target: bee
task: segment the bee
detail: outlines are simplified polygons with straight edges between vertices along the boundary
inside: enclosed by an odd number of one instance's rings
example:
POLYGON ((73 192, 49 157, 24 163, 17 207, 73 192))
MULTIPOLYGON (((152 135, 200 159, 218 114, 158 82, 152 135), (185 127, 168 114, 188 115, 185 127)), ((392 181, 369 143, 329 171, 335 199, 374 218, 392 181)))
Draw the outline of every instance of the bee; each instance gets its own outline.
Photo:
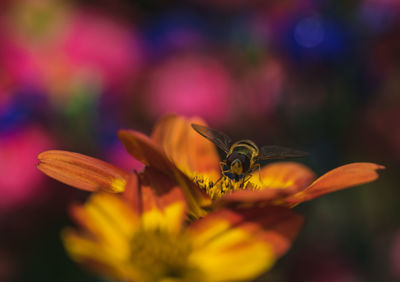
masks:
POLYGON ((238 141, 233 143, 230 137, 223 133, 207 127, 196 124, 191 124, 192 128, 198 133, 207 139, 212 142, 226 154, 225 160, 220 162, 221 173, 221 177, 217 180, 215 184, 224 176, 232 181, 237 182, 242 181, 242 186, 248 180, 249 180, 253 172, 258 169, 260 178, 260 161, 271 159, 279 159, 305 157, 308 154, 306 152, 279 146, 263 146, 259 148, 253 141, 247 139, 238 141))

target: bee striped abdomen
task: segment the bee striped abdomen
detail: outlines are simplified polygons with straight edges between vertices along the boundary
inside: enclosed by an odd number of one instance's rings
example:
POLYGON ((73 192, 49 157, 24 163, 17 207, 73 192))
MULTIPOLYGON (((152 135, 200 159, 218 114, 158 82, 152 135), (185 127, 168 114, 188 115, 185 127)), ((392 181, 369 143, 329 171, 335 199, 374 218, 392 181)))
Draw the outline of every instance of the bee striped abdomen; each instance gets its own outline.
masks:
POLYGON ((245 139, 247 140, 242 140, 235 143, 234 145, 241 147, 246 147, 253 151, 256 151, 258 153, 259 150, 257 146, 253 141, 249 140, 245 139))

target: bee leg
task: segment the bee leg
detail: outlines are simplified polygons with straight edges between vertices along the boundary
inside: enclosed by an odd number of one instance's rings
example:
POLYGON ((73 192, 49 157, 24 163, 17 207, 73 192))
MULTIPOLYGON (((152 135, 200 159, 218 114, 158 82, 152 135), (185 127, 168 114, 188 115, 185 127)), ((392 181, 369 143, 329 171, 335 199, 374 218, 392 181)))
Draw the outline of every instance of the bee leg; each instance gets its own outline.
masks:
POLYGON ((226 163, 222 161, 218 164, 220 165, 221 175, 219 179, 214 183, 214 185, 218 183, 221 179, 225 177, 225 172, 229 171, 227 170, 225 170, 226 163))
POLYGON ((246 178, 245 180, 246 177, 243 177, 242 180, 242 184, 241 182, 240 188, 243 188, 246 181, 246 178))
POLYGON ((225 168, 224 168, 226 165, 226 163, 222 161, 219 163, 221 172, 222 175, 225 170, 225 168))

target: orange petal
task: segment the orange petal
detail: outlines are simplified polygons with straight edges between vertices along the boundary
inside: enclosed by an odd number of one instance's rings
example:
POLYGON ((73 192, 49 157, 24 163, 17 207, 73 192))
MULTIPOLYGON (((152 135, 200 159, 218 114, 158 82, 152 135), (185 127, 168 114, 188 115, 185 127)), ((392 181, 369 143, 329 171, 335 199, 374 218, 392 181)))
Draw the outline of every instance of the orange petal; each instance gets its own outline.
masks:
MULTIPOLYGON (((313 171, 304 165, 294 162, 276 162, 262 168, 260 172, 262 190, 271 189, 285 189, 289 188, 295 190, 300 190, 308 186, 315 179, 315 175, 313 171)), ((259 178, 256 172, 253 174, 253 178, 259 178)))
POLYGON ((124 144, 128 152, 137 159, 142 162, 147 166, 155 169, 167 175, 176 181, 177 185, 181 187, 185 195, 191 213, 196 217, 200 217, 205 214, 201 207, 202 206, 210 205, 210 200, 208 196, 192 182, 192 180, 188 178, 181 172, 174 165, 154 142, 146 136, 138 132, 130 130, 121 130, 117 133, 119 137, 124 144))
POLYGON ((142 220, 145 228, 170 230, 168 231, 177 233, 182 226, 183 222, 186 217, 186 203, 184 195, 179 186, 177 186, 173 180, 161 173, 151 168, 146 168, 144 172, 141 175, 141 184, 142 208, 142 220))
POLYGON ((173 168, 171 163, 162 151, 160 147, 153 142, 150 138, 139 132, 132 130, 118 130, 118 136, 124 145, 126 149, 133 157, 141 162, 147 166, 151 166, 157 169, 166 173, 169 173, 173 168))
POLYGON ((188 229, 192 236, 195 238, 194 241, 197 246, 206 245, 220 236, 224 236, 224 234, 233 228, 239 228, 264 240, 269 243, 272 247, 277 257, 286 252, 292 242, 297 235, 303 223, 303 218, 290 209, 276 206, 267 206, 265 207, 254 207, 246 209, 235 210, 231 209, 223 209, 208 215, 189 226, 188 229))
POLYGON ((254 203, 261 202, 267 204, 271 202, 282 198, 288 195, 289 190, 277 189, 267 189, 262 191, 254 190, 238 190, 229 194, 227 194, 220 198, 214 203, 218 206, 218 205, 229 202, 246 203, 254 203))
POLYGON ((386 167, 372 163, 351 163, 332 170, 315 180, 312 184, 302 191, 287 198, 285 201, 291 205, 295 205, 302 202, 310 200, 325 194, 358 185, 370 182, 376 180, 379 176, 376 170, 384 169, 386 167))
POLYGON ((122 192, 125 188, 126 182, 129 177, 129 173, 123 170, 101 160, 80 154, 71 152, 56 150, 51 150, 40 153, 38 156, 40 162, 37 167, 40 170, 47 175, 59 181, 79 189, 90 191, 102 191, 114 193, 122 192))
POLYGON ((199 118, 186 119, 183 117, 175 115, 169 115, 160 120, 156 125, 151 136, 152 140, 160 146, 171 161, 182 171, 191 178, 203 174, 207 175, 214 180, 218 179, 220 174, 219 163, 219 157, 215 145, 197 133, 190 125, 194 123, 205 125, 205 122, 199 118))
POLYGON ((284 254, 289 248, 292 242, 297 236, 303 224, 304 220, 302 216, 287 208, 276 206, 267 206, 263 207, 259 207, 244 209, 239 211, 245 219, 245 222, 240 227, 255 233, 259 230, 259 235, 273 247, 275 253, 278 257, 284 254))
POLYGON ((122 197, 131 207, 133 211, 139 215, 141 206, 140 200, 140 193, 139 182, 139 178, 136 172, 135 172, 130 175, 130 176, 127 182, 124 192, 122 193, 122 197))
MULTIPOLYGON (((179 202, 186 202, 183 194, 180 188, 176 184, 174 180, 163 173, 156 170, 151 167, 147 167, 144 171, 140 176, 141 186, 150 187, 153 192, 151 195, 152 201, 157 202, 158 207, 162 210, 167 206, 174 203, 179 202)), ((142 204, 144 212, 148 207, 145 200, 142 204)), ((143 194, 143 190, 141 193, 143 194)))
POLYGON ((262 168, 259 175, 257 171, 253 173, 250 183, 257 186, 257 188, 253 190, 238 190, 219 199, 220 202, 261 202, 265 204, 276 201, 302 190, 308 186, 315 178, 314 172, 307 167, 299 163, 291 162, 276 162, 262 168))

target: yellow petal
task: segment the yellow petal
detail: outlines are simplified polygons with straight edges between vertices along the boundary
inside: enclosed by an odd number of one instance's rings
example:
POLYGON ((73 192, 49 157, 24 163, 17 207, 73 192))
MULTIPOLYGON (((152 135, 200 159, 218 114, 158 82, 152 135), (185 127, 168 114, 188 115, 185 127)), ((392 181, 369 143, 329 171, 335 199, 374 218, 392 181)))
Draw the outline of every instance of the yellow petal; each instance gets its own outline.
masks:
POLYGON ((124 281, 138 281, 139 274, 140 272, 134 268, 129 263, 124 257, 122 260, 120 255, 109 245, 104 245, 103 242, 94 240, 86 236, 79 235, 72 229, 65 229, 62 233, 62 239, 65 247, 72 259, 80 263, 84 264, 93 271, 99 273, 104 276, 112 277, 124 281))
MULTIPOLYGON (((175 233, 179 231, 182 225, 185 213, 186 205, 182 202, 173 202, 163 206, 156 198, 153 191, 150 187, 142 186, 143 207, 142 220, 143 228, 147 230, 165 230, 171 233, 175 233)), ((171 194, 178 192, 179 188, 171 192, 171 194)))
POLYGON ((119 196, 101 193, 98 193, 91 196, 89 200, 85 205, 85 209, 94 208, 107 223, 109 227, 114 229, 120 234, 126 238, 130 238, 135 230, 138 228, 139 220, 139 214, 136 213, 128 203, 127 203, 119 196))
POLYGON ((189 260, 193 265, 197 265, 203 273, 205 281, 248 281, 258 276, 267 270, 272 266, 276 259, 270 246, 265 242, 253 237, 249 234, 243 235, 242 242, 228 246, 225 248, 217 248, 207 247, 196 249, 189 258, 189 260))
POLYGON ((79 189, 90 191, 102 191, 114 193, 118 193, 124 191, 127 180, 129 176, 129 173, 112 165, 97 159, 77 153, 55 150, 51 150, 40 153, 38 157, 40 162, 37 167, 40 170, 47 175, 59 181, 79 189))
POLYGON ((245 220, 241 215, 230 210, 222 210, 217 212, 210 214, 191 225, 188 230, 191 237, 194 248, 193 252, 189 259, 191 263, 201 269, 205 276, 205 281, 234 281, 249 280, 257 276, 266 270, 272 265, 276 258, 270 245, 262 239, 257 237, 258 235, 243 228, 237 227, 245 220))
POLYGON ((200 248, 208 243, 215 238, 219 236, 231 228, 235 225, 240 223, 243 219, 239 214, 227 209, 223 209, 216 212, 209 214, 205 217, 192 223, 187 229, 188 234, 192 238, 192 242, 196 248, 200 248))
POLYGON ((205 122, 199 118, 186 119, 183 117, 175 115, 169 115, 160 120, 156 125, 151 136, 152 140, 160 146, 168 157, 180 170, 193 179, 195 176, 204 175, 216 181, 220 175, 219 160, 215 145, 197 133, 191 126, 192 123, 201 124, 205 125, 205 122))
POLYGON ((295 205, 302 202, 310 200, 325 194, 369 182, 376 180, 379 176, 376 170, 384 169, 384 166, 372 163, 351 163, 332 170, 320 177, 304 190, 289 197, 285 201, 291 205, 295 205))
POLYGON ((133 212, 121 199, 116 196, 109 194, 93 194, 87 203, 83 206, 75 206, 71 211, 76 221, 81 224, 85 231, 86 232, 91 234, 106 246, 112 247, 114 253, 119 255, 121 260, 129 256, 129 241, 133 233, 139 226, 139 222, 138 215, 133 212))
POLYGON ((112 249, 107 247, 100 242, 79 234, 71 228, 63 230, 62 235, 65 245, 70 254, 78 261, 81 261, 86 258, 91 258, 95 259, 99 261, 110 262, 113 264, 113 262, 119 262, 123 261, 117 252, 112 251, 112 249))
POLYGON ((214 241, 213 245, 219 242, 225 242, 218 239, 224 236, 233 229, 240 229, 264 239, 273 249, 276 256, 280 256, 287 251, 291 243, 296 237, 303 223, 303 218, 292 210, 288 208, 276 206, 267 206, 263 207, 254 207, 243 209, 224 209, 214 212, 199 220, 191 224, 186 230, 192 239, 193 243, 196 248, 201 248, 209 244, 214 241))

